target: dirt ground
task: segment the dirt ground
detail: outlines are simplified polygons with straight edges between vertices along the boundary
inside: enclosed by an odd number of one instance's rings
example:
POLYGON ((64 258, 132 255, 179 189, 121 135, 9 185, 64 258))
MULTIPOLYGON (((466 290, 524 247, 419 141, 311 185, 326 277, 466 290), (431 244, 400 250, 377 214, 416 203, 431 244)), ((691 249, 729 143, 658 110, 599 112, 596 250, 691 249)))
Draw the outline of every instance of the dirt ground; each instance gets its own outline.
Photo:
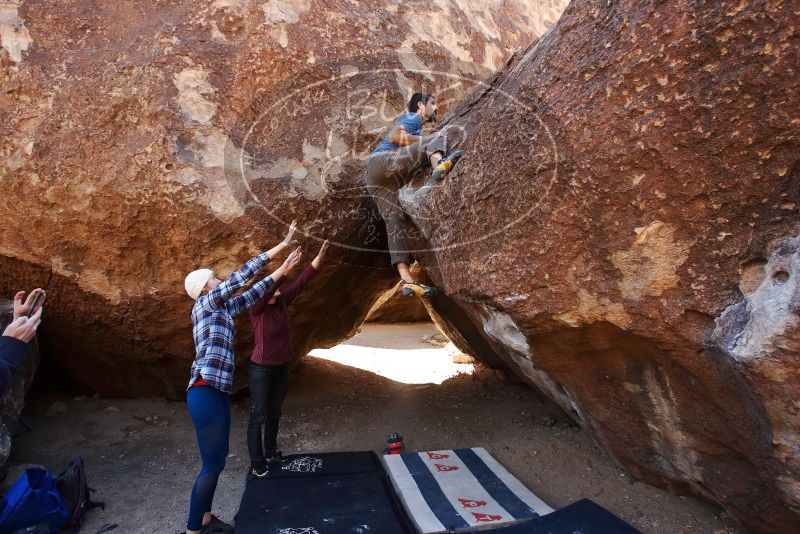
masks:
MULTIPOLYGON (((292 372, 279 441, 284 454, 348 450, 383 450, 387 433, 402 432, 408 451, 483 446, 546 503, 557 508, 587 496, 647 533, 745 533, 718 506, 689 497, 679 497, 630 479, 600 448, 549 401, 527 386, 504 383, 493 370, 465 365, 452 366, 453 372, 464 372, 439 384, 403 383, 425 380, 413 373, 391 378, 393 370, 420 367, 420 357, 428 358, 434 375, 440 378, 452 355, 421 340, 436 331, 432 325, 366 325, 362 333, 332 351, 314 352, 321 357, 306 357, 292 372), (363 370, 340 363, 349 351, 363 360, 368 349, 374 370, 363 370)), ((27 414, 34 428, 14 441, 8 482, 27 464, 41 464, 57 472, 78 453, 85 457, 90 485, 97 489, 96 498, 106 502, 105 511, 91 510, 82 533, 94 534, 105 523, 119 523, 115 533, 176 533, 184 531, 189 492, 200 463, 186 404, 155 399, 129 400, 55 396, 30 399, 27 414)), ((232 523, 241 496, 248 463, 245 439, 248 399, 233 401, 230 455, 218 485, 214 506, 215 514, 232 523)))

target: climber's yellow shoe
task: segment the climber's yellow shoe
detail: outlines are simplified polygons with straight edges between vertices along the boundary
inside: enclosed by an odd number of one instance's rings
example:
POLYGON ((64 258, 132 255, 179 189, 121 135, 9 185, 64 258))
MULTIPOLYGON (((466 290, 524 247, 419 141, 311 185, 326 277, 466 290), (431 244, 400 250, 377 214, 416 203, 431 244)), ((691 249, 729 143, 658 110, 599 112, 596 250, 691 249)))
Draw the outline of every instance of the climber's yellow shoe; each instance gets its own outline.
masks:
POLYGON ((402 281, 401 286, 401 291, 402 295, 407 296, 429 297, 435 295, 438 290, 434 287, 421 284, 417 282, 408 282, 402 281))
POLYGON ((451 154, 444 158, 442 158, 433 171, 431 176, 432 176, 433 181, 438 181, 444 178, 458 161, 465 152, 462 150, 454 150, 451 154))

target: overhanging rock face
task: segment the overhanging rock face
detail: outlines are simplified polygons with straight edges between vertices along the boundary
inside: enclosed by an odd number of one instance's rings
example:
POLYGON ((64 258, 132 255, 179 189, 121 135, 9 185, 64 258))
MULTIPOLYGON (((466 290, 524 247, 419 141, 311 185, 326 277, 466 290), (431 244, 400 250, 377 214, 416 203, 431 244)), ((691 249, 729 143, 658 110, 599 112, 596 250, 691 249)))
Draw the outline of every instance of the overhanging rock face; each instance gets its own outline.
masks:
POLYGON ((453 129, 467 153, 444 183, 430 187, 421 180, 403 191, 402 204, 418 226, 417 246, 429 276, 448 296, 433 303, 438 319, 464 350, 465 339, 479 357, 501 359, 546 392, 595 434, 635 477, 680 491, 691 491, 716 500, 757 532, 787 532, 800 530, 800 357, 798 255, 800 188, 800 81, 797 58, 799 18, 796 3, 785 1, 574 1, 551 31, 497 74, 490 89, 475 90, 441 127, 453 129))
MULTIPOLYGON (((0 178, 4 190, 0 220, 0 290, 4 295, 48 283, 48 309, 42 337, 45 348, 67 376, 104 395, 182 397, 193 355, 189 300, 183 290, 183 276, 194 268, 208 265, 224 277, 248 258, 280 241, 292 219, 297 218, 305 235, 302 241, 310 261, 325 236, 335 241, 326 267, 291 310, 298 354, 345 339, 362 321, 375 299, 396 281, 381 244, 375 209, 361 189, 362 159, 414 90, 438 90, 446 101, 456 101, 470 88, 468 83, 501 66, 515 47, 525 46, 554 23, 567 1, 529 2, 369 2, 208 0, 193 2, 68 2, 15 0, 0 7, 0 68, 2 72, 0 178)), ((246 359, 251 342, 242 327, 237 354, 246 359)))

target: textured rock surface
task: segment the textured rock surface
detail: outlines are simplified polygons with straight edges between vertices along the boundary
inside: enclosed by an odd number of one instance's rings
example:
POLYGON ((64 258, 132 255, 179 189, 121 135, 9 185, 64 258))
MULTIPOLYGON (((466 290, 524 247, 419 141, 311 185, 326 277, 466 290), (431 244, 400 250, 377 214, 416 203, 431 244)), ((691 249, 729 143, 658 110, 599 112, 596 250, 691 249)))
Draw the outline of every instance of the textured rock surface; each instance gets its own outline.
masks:
MULTIPOLYGON (((25 405, 25 396, 32 382, 40 361, 40 357, 37 340, 34 338, 30 345, 30 350, 22 366, 15 374, 8 390, 0 398, 0 471, 5 465, 11 453, 12 439, 16 432, 19 420, 25 405)), ((13 311, 13 302, 8 300, 0 300, 0 326, 4 326, 11 320, 13 311)))
MULTIPOLYGON (((360 194, 360 158, 407 99, 412 87, 436 88, 445 106, 471 88, 451 80, 473 79, 503 64, 513 47, 524 46, 554 23, 566 1, 398 2, 379 0, 364 2, 249 0, 109 2, 14 1, 0 4, 0 137, 0 181, 4 190, 0 220, 0 291, 48 284, 49 310, 42 332, 53 362, 84 385, 105 395, 182 395, 192 354, 188 301, 181 284, 186 271, 205 264, 224 275, 281 238, 291 218, 298 218, 307 237, 302 241, 312 256, 322 236, 337 240, 325 270, 297 302, 292 317, 299 352, 340 341, 360 324, 375 299, 395 281, 385 255, 374 253, 381 241, 371 202, 360 194)), ((240 335, 239 358, 247 357, 248 336, 240 335)))
POLYGON ((465 338, 482 359, 502 359, 544 390, 598 437, 634 476, 681 491, 691 491, 716 500, 756 532, 800 531, 800 379, 798 252, 800 189, 800 89, 797 3, 788 1, 620 1, 574 0, 553 29, 494 78, 493 91, 476 91, 446 122, 464 128, 466 155, 444 184, 404 190, 404 206, 419 222, 418 244, 427 273, 450 297, 434 304, 448 334, 463 347, 465 338))
POLYGON ((368 314, 366 322, 389 323, 417 322, 430 321, 430 316, 424 304, 423 300, 416 298, 412 298, 404 297, 399 290, 399 285, 387 291, 379 297, 368 314))

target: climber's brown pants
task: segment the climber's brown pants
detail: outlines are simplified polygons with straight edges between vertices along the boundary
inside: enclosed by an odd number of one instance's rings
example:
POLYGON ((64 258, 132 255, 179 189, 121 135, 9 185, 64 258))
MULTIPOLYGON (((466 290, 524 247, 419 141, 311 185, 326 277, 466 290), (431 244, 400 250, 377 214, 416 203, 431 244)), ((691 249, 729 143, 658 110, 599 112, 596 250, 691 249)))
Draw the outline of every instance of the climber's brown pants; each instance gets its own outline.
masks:
POLYGON ((392 265, 402 262, 410 264, 412 259, 406 243, 408 228, 408 222, 399 204, 399 191, 416 170, 428 164, 430 155, 436 152, 446 153, 446 137, 442 131, 435 134, 423 137, 419 142, 395 149, 372 154, 368 157, 365 183, 368 191, 373 198, 385 223, 392 265))

